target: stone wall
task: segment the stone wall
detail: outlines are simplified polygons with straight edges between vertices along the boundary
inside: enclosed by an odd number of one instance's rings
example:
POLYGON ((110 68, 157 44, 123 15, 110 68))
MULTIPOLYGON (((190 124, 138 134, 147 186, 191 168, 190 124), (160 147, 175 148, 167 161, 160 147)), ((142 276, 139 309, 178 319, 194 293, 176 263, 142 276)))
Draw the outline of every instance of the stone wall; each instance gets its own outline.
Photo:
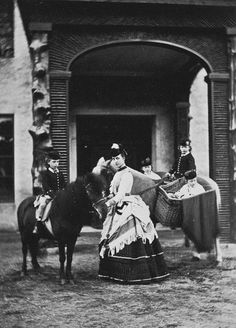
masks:
POLYGON ((32 180, 31 176, 32 154, 32 141, 30 136, 28 130, 32 122, 32 106, 31 83, 31 63, 27 44, 18 8, 15 3, 14 18, 14 57, 10 58, 0 58, 0 91, 0 114, 14 114, 14 145, 15 171, 14 175, 15 185, 15 203, 0 203, 0 230, 13 230, 17 229, 16 216, 16 209, 20 201, 27 196, 32 195, 32 180))
POLYGON ((208 115, 209 117, 208 108, 208 88, 207 84, 204 80, 205 76, 207 76, 207 72, 203 68, 196 77, 192 85, 190 93, 190 110, 189 114, 190 118, 190 138, 192 142, 192 152, 194 156, 196 162, 197 170, 198 174, 202 176, 209 176, 209 124, 208 115))
MULTIPOLYGON (((99 45, 112 42, 134 40, 150 40, 176 44, 199 54, 203 58, 202 63, 208 62, 208 88, 210 137, 209 143, 210 175, 216 180, 220 187, 222 196, 221 220, 225 229, 224 234, 229 237, 229 221, 231 213, 229 139, 228 97, 229 85, 227 76, 229 71, 228 63, 226 27, 235 27, 236 21, 235 8, 221 8, 193 7, 171 6, 143 6, 141 11, 140 6, 131 4, 123 5, 119 4, 113 5, 88 3, 87 5, 74 2, 55 1, 51 2, 45 1, 27 1, 19 0, 26 22, 35 24, 50 23, 52 27, 50 31, 50 63, 51 77, 50 90, 52 113, 52 138, 53 144, 62 154, 61 166, 65 172, 69 172, 68 163, 69 154, 68 147, 68 130, 67 126, 68 112, 68 89, 70 74, 70 65, 74 58, 85 51, 99 45)), ((184 99, 185 104, 189 99, 184 99)))
MULTIPOLYGON (((70 68, 70 64, 77 56, 87 50, 102 44, 109 44, 110 42, 138 40, 157 40, 161 42, 169 42, 186 48, 197 53, 205 59, 209 64, 209 69, 220 74, 228 72, 227 52, 227 37, 225 33, 221 31, 199 31, 196 34, 194 31, 185 29, 172 31, 152 31, 138 26, 135 30, 126 26, 121 30, 116 27, 110 28, 106 27, 86 30, 83 29, 76 31, 68 29, 55 28, 51 33, 50 56, 50 70, 56 72, 65 72, 63 78, 70 68)), ((222 202, 220 213, 221 229, 225 239, 228 239, 230 234, 230 218, 231 212, 229 154, 228 151, 229 140, 228 135, 228 87, 227 80, 224 81, 214 80, 214 73, 212 80, 209 82, 211 91, 208 95, 210 99, 209 116, 209 130, 210 138, 209 143, 210 175, 218 184, 221 190, 222 202)), ((68 85, 66 80, 54 74, 52 77, 50 94, 52 99, 52 121, 56 120, 58 111, 66 117, 68 105, 67 92, 68 85)), ((54 146, 60 146, 65 159, 69 157, 68 149, 67 145, 62 146, 62 142, 67 140, 68 136, 66 128, 63 133, 52 126, 52 139, 54 146)), ((68 163, 65 160, 65 165, 62 161, 62 166, 66 171, 68 163)), ((199 161, 206 161, 206 158, 200 158, 199 161)))

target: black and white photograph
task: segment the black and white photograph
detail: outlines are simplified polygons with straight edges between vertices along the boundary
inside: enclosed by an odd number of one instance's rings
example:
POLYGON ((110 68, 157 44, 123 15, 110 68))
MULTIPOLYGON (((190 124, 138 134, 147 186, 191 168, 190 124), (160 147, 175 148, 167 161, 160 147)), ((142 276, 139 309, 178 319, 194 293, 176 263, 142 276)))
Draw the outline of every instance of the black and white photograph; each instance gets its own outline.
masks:
POLYGON ((0 328, 236 328, 236 0, 0 0, 0 328))

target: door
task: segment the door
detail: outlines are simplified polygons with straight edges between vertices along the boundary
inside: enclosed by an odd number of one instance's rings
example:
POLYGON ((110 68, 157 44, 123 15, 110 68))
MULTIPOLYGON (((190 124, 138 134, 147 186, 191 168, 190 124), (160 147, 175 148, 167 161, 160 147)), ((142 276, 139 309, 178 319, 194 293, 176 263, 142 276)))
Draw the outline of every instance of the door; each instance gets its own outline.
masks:
POLYGON ((122 143, 125 147, 128 153, 126 164, 140 171, 140 163, 143 158, 147 156, 151 156, 152 126, 154 118, 153 116, 149 116, 103 115, 96 116, 88 115, 81 115, 77 117, 77 172, 79 176, 91 171, 93 167, 95 167, 99 158, 103 156, 107 159, 109 149, 113 143, 122 143))

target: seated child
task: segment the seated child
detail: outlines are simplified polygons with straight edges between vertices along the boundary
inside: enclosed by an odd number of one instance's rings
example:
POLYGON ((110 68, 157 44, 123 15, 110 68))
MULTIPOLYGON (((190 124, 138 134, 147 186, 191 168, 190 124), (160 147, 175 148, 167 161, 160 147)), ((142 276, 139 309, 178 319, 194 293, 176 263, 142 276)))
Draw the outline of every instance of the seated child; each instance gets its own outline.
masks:
POLYGON ((181 199, 191 197, 205 192, 205 190, 202 185, 201 185, 197 182, 197 178, 196 171, 194 170, 189 171, 185 172, 184 176, 187 181, 187 183, 178 191, 173 194, 172 193, 168 193, 168 196, 175 198, 181 199))
POLYGON ((34 206, 36 207, 36 224, 33 233, 38 233, 38 225, 42 220, 43 215, 47 204, 55 197, 57 191, 61 190, 65 188, 66 184, 63 173, 58 169, 60 157, 60 154, 56 151, 51 151, 48 155, 47 163, 48 167, 46 171, 42 173, 42 183, 43 193, 40 197, 36 199, 34 206))

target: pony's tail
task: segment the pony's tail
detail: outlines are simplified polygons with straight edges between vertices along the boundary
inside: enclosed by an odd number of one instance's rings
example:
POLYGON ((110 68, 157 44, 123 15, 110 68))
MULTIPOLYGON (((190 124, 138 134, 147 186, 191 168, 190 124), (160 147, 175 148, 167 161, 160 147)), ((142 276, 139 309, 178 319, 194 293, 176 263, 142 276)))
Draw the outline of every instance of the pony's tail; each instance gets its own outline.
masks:
POLYGON ((22 206, 22 202, 17 209, 17 217, 18 227, 20 234, 23 230, 23 216, 21 212, 22 212, 21 208, 22 206))
POLYGON ((20 233, 23 232, 25 223, 24 224, 24 220, 26 212, 26 211, 32 204, 35 198, 34 195, 23 200, 19 205, 17 209, 17 218, 18 226, 20 233))

